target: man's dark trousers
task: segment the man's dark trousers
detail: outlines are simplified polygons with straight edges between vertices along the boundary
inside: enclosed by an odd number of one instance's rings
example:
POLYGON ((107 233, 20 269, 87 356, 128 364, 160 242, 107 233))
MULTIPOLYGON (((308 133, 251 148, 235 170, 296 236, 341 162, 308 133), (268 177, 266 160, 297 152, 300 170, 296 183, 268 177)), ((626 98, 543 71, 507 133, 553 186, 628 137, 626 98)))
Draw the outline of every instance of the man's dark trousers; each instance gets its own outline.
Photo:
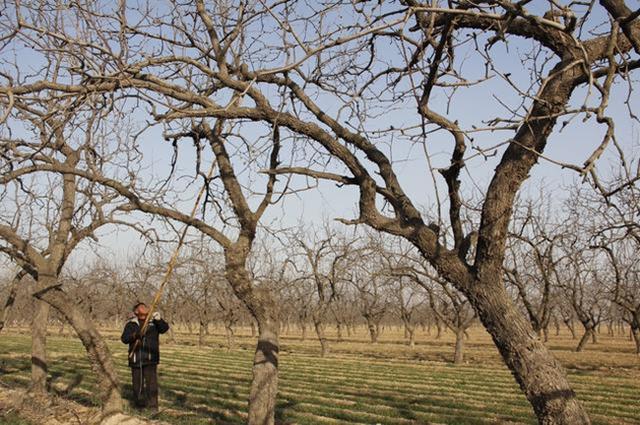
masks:
POLYGON ((154 410, 158 410, 158 389, 157 368, 157 364, 151 364, 140 367, 131 367, 135 407, 142 408, 146 407, 154 410))

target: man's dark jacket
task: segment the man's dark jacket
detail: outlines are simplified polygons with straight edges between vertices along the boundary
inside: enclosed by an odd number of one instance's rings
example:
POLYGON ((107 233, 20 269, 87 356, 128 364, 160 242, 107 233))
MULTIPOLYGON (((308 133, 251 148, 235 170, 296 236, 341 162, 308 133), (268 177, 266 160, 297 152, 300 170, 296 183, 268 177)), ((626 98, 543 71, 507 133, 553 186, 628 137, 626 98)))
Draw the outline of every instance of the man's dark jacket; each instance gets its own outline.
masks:
MULTIPOLYGON (((161 318, 160 320, 150 320, 147 330, 140 343, 139 343, 133 356, 129 356, 129 367, 136 367, 159 363, 159 335, 168 331, 170 325, 161 318)), ((137 337, 142 324, 138 320, 136 317, 127 322, 121 337, 122 342, 129 345, 129 355, 133 349, 137 337)))

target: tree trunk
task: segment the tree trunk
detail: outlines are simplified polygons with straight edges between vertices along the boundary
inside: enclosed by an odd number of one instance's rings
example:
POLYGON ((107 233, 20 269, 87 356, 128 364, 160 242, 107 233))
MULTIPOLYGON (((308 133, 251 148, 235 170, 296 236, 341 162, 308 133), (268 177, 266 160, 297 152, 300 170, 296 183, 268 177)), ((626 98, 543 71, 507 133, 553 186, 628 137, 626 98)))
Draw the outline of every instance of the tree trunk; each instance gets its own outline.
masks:
POLYGON ((455 341, 454 364, 462 364, 463 362, 464 356, 463 352, 464 348, 464 330, 460 329, 455 332, 456 339, 455 341))
POLYGON ((542 342, 537 338, 529 321, 525 319, 511 301, 501 280, 490 282, 473 282, 467 292, 467 296, 475 308, 481 321, 491 336, 503 359, 511 371, 532 406, 540 424, 547 425, 574 424, 590 424, 589 418, 568 382, 564 369, 542 342))
POLYGON ((582 352, 587 343, 589 338, 593 332, 593 330, 594 329, 585 327, 585 331, 577 346, 575 350, 577 352, 582 352))
POLYGON ((198 345, 200 346, 204 346, 205 344, 205 342, 206 328, 203 320, 200 320, 199 323, 199 332, 198 345))
POLYGON ((336 326, 337 336, 337 342, 342 342, 343 340, 342 326, 341 322, 337 322, 336 326))
POLYGON ((367 320, 367 324, 370 336, 370 340, 372 344, 376 344, 378 340, 378 333, 375 325, 371 321, 367 320))
POLYGON ((253 378, 250 389, 248 425, 275 425, 275 410, 277 393, 278 377, 278 358, 279 344, 277 327, 274 323, 260 321, 258 324, 259 332, 258 343, 254 357, 253 368, 253 378))
POLYGON ((36 292, 35 296, 49 304, 62 314, 73 328, 85 347, 92 370, 96 374, 103 418, 122 411, 123 405, 119 387, 118 377, 113 364, 110 352, 106 343, 97 330, 94 324, 68 296, 59 286, 53 286, 44 284, 45 289, 36 292))
POLYGON ((593 331, 591 332, 592 342, 593 344, 597 344, 598 342, 597 336, 597 332, 593 331))
POLYGON ((567 327, 570 331, 572 335, 572 339, 577 339, 577 337, 573 320, 569 319, 565 320, 564 321, 564 322, 567 327))
POLYGON ((231 350, 233 347, 234 341, 233 337, 234 335, 233 328, 231 323, 225 323, 225 332, 227 343, 227 350, 231 350))
POLYGON ((442 332, 442 326, 440 322, 438 321, 436 321, 436 335, 435 339, 437 339, 441 338, 442 332))
POLYGON ((5 325, 8 320, 11 309, 14 303, 16 298, 18 285, 26 273, 22 270, 14 276, 12 281, 7 299, 0 315, 0 330, 1 332, 5 325))
POLYGON ((256 331, 256 326, 253 320, 250 321, 251 336, 252 338, 256 337, 257 332, 256 331))
POLYGON ((306 340, 307 332, 307 327, 306 322, 302 322, 300 323, 301 331, 301 341, 305 341, 306 340))
POLYGON ((237 244, 225 249, 225 275, 235 294, 245 305, 257 323, 258 329, 258 338, 252 370, 253 374, 249 394, 249 400, 248 425, 275 425, 275 411, 278 386, 279 318, 276 303, 267 288, 257 288, 252 286, 250 277, 245 267, 246 259, 250 248, 245 244, 237 244))
POLYGON ((411 326, 410 324, 409 326, 405 326, 406 331, 407 330, 409 338, 408 343, 408 345, 412 348, 416 347, 415 346, 415 325, 411 326))
POLYGON ((31 326, 32 341, 31 354, 31 379, 29 391, 38 394, 44 394, 48 391, 46 387, 48 371, 46 349, 46 337, 49 312, 50 309, 48 304, 35 298, 35 312, 31 326))
POLYGON ((636 354, 640 356, 640 329, 636 327, 632 327, 631 329, 631 333, 635 342, 636 350, 636 354))
POLYGON ((325 357, 330 351, 330 346, 325 334, 325 326, 319 317, 314 317, 313 322, 314 320, 314 327, 316 331, 317 336, 321 346, 321 357, 325 357))

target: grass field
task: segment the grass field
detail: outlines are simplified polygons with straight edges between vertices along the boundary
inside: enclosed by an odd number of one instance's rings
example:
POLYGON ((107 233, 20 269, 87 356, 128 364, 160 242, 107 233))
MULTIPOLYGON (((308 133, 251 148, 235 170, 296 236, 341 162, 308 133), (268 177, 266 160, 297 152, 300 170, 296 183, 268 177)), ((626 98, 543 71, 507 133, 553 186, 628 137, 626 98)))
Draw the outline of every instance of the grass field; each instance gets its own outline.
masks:
MULTIPOLYGON (((365 331, 346 342, 334 343, 330 357, 320 359, 318 344, 312 339, 303 342, 295 335, 283 337, 280 361, 280 379, 277 418, 279 423, 315 424, 336 423, 397 424, 433 423, 460 424, 535 423, 531 408, 521 394, 508 370, 503 366, 489 337, 481 329, 475 329, 467 343, 466 364, 454 367, 451 363, 453 338, 449 333, 438 340, 421 334, 414 349, 403 346, 400 331, 387 330, 378 345, 367 344, 365 331)), ((208 337, 209 347, 196 347, 196 336, 179 334, 175 344, 162 343, 160 374, 162 420, 177 424, 225 424, 244 423, 254 344, 250 336, 239 337, 236 349, 226 351, 221 331, 208 337)), ((584 353, 571 352, 576 342, 563 335, 551 339, 549 346, 568 370, 570 381, 587 408, 595 424, 640 424, 640 360, 632 351, 632 344, 623 337, 612 338, 602 335, 598 344, 589 346, 584 353)), ((68 391, 68 396, 83 403, 93 403, 93 378, 78 339, 51 335, 49 339, 51 384, 54 391, 68 391)), ((0 334, 0 383, 12 386, 26 386, 30 371, 30 336, 10 329, 0 334)), ((117 363, 125 397, 131 392, 125 346, 119 343, 117 331, 105 331, 117 363)))

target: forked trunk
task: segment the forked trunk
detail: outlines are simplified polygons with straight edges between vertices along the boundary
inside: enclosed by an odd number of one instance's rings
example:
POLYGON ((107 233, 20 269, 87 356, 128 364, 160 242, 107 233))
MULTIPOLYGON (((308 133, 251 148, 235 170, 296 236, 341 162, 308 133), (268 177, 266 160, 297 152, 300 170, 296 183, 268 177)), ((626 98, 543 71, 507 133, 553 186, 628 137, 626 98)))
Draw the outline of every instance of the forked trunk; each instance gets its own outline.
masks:
POLYGON ((80 339, 86 351, 91 367, 97 378, 99 396, 101 403, 101 413, 103 418, 122 411, 123 404, 120 392, 118 379, 107 344, 97 330, 93 322, 86 315, 68 296, 59 286, 53 286, 44 284, 44 289, 36 292, 35 296, 53 307, 66 319, 73 328, 80 339))
POLYGON ((48 372, 46 346, 46 337, 49 312, 50 308, 48 304, 35 298, 35 313, 32 320, 31 329, 32 342, 31 351, 31 379, 29 391, 38 394, 45 394, 47 390, 46 385, 48 372))
POLYGON ((584 409, 576 397, 567 379, 564 369, 542 342, 538 339, 529 322, 519 312, 510 299, 501 281, 488 283, 475 281, 467 295, 476 309, 481 321, 491 336, 503 359, 511 371, 534 410, 540 424, 549 425, 589 424, 590 420, 584 409))
POLYGON ((455 350, 454 355, 454 364, 462 364, 464 359, 464 352, 463 354, 464 346, 464 330, 456 330, 455 350))

